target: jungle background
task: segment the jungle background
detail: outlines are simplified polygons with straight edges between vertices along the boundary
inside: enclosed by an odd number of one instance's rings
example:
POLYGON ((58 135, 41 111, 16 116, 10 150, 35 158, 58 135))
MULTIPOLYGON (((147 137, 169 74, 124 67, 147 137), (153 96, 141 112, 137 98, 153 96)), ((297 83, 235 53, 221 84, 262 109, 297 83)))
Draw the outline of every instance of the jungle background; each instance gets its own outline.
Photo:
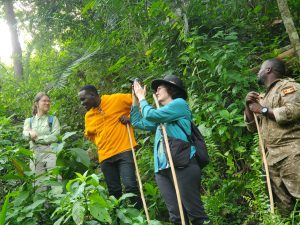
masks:
MULTIPOLYGON (((296 50, 297 42, 293 42, 289 36, 278 4, 287 2, 296 30, 300 32, 300 0, 281 1, 269 0, 60 0, 24 0, 20 1, 2 0, 0 4, 0 15, 10 25, 13 47, 13 65, 0 64, 0 224, 44 225, 75 224, 116 224, 118 219, 121 224, 147 224, 144 214, 128 205, 127 198, 131 195, 124 195, 120 200, 109 197, 98 164, 90 159, 88 153, 95 151, 95 147, 83 137, 85 111, 80 105, 77 93, 83 85, 94 84, 102 94, 131 91, 128 79, 138 77, 148 86, 152 79, 159 78, 168 73, 175 73, 183 79, 188 90, 189 102, 196 122, 205 136, 211 158, 210 164, 202 171, 202 198, 207 212, 215 225, 300 224, 300 216, 297 206, 289 218, 281 218, 278 213, 270 214, 269 203, 258 145, 258 135, 247 132, 243 122, 244 98, 249 91, 262 89, 256 85, 256 74, 261 63, 266 59, 278 56, 286 61, 289 67, 289 76, 300 81, 299 55, 296 50), (52 189, 39 193, 35 192, 35 178, 29 169, 29 159, 33 157, 28 144, 21 136, 24 119, 30 117, 33 98, 38 91, 45 91, 52 97, 51 113, 59 118, 62 128, 60 142, 54 146, 57 156, 57 168, 42 176, 44 184, 64 188, 62 193, 52 189), (21 32, 29 34, 31 38, 21 47, 18 36, 21 32), (55 177, 60 174, 64 180, 58 183, 55 177)), ((136 131, 136 138, 141 146, 137 154, 146 199, 152 224, 168 224, 168 214, 154 180, 152 152, 153 134, 136 131)), ((148 90, 149 102, 153 101, 150 90, 148 90)))

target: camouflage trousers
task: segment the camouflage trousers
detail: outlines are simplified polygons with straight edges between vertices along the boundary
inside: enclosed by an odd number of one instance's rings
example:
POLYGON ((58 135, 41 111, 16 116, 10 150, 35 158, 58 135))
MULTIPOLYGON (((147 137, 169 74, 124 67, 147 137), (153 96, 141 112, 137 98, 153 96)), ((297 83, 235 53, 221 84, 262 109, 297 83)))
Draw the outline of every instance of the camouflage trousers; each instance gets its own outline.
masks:
POLYGON ((300 154, 296 154, 288 157, 271 166, 269 166, 269 170, 274 200, 281 214, 287 216, 293 209, 295 204, 295 200, 300 198, 300 154))

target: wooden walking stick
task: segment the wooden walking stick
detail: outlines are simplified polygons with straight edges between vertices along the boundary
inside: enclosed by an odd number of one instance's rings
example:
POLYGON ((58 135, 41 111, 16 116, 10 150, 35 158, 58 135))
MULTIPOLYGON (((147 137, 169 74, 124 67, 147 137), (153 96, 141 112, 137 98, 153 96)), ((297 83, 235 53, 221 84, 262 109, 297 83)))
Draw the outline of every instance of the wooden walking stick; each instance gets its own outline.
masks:
POLYGON ((131 135, 129 125, 128 123, 126 124, 129 138, 134 161, 136 172, 137 177, 140 191, 142 201, 145 213, 148 224, 150 224, 150 221, 149 214, 145 199, 143 189, 142 184, 138 167, 135 153, 134 149, 131 135))
POLYGON ((271 211, 272 214, 274 214, 274 204, 272 191, 270 179, 268 165, 265 152, 264 144, 263 139, 261 134, 261 130, 259 126, 257 117, 255 113, 253 113, 257 129, 259 138, 259 142, 261 151, 261 155, 263 162, 265 170, 266 176, 267 185, 269 196, 271 211))
MULTIPOLYGON (((184 213, 183 212, 182 203, 179 189, 176 174, 175 169, 172 158, 170 148, 168 141, 167 133, 164 125, 162 124, 160 124, 162 131, 165 144, 166 148, 167 155, 168 157, 172 175, 174 183, 175 190, 177 198, 178 205, 180 214, 181 220, 182 225, 185 225, 184 213)), ((155 101, 156 107, 159 108, 159 104, 157 98, 155 94, 153 94, 153 97, 155 101)))

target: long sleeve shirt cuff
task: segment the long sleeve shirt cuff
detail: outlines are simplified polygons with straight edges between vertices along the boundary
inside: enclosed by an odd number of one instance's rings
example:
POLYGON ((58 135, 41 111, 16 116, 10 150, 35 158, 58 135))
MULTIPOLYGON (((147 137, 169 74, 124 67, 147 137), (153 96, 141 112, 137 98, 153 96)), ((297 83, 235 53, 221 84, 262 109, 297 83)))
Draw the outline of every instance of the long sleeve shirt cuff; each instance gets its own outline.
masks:
POLYGON ((146 105, 148 105, 148 103, 146 99, 144 99, 140 101, 140 107, 142 108, 146 105))

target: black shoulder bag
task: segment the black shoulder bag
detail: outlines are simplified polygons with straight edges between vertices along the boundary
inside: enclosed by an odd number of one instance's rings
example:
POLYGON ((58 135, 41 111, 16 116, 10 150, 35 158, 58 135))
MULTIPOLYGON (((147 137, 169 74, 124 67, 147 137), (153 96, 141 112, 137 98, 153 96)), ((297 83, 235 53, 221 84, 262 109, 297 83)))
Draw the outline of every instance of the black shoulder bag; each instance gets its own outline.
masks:
MULTIPOLYGON (((190 142, 187 142, 183 140, 173 137, 167 136, 173 162, 175 168, 182 168, 187 167, 190 161, 190 152, 191 146, 190 142)), ((166 147, 164 139, 163 140, 163 148, 168 161, 169 161, 168 156, 166 151, 166 147)))
POLYGON ((177 124, 185 134, 192 145, 195 146, 196 151, 195 156, 200 168, 204 168, 209 162, 209 157, 207 147, 203 137, 200 131, 196 125, 191 121, 191 135, 188 135, 181 125, 178 122, 177 124))

